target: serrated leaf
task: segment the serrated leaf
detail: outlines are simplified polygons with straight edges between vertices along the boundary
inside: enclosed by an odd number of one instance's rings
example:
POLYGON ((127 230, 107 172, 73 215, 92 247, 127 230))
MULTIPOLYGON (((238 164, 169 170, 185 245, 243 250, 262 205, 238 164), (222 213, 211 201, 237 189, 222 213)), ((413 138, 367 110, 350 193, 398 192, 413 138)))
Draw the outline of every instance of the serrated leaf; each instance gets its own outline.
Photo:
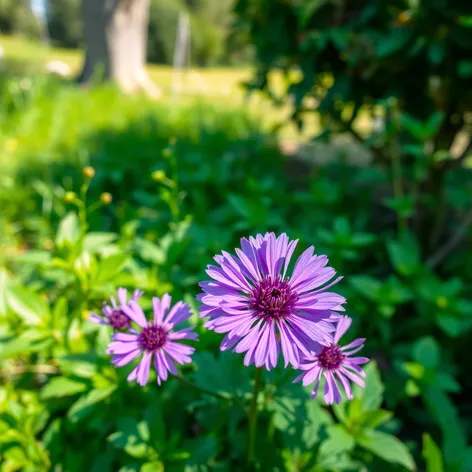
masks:
POLYGON ((50 379, 41 392, 41 399, 46 400, 52 398, 59 398, 67 396, 71 396, 84 391, 87 389, 87 385, 81 382, 64 377, 57 377, 50 379))
POLYGON ((357 443, 362 447, 388 462, 400 464, 412 471, 416 470, 416 466, 413 458, 406 446, 401 441, 395 437, 386 433, 378 431, 370 431, 357 439, 357 443))
POLYGON ((425 472, 444 472, 443 461, 442 453, 429 434, 423 434, 423 447, 422 454, 425 459, 427 468, 425 472))

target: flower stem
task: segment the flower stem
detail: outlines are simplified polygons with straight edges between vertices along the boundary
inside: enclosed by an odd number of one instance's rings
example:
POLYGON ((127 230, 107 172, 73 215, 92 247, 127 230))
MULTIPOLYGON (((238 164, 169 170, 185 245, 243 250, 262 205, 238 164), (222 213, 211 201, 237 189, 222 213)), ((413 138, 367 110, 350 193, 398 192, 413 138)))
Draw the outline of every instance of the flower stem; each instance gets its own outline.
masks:
POLYGON ((248 460, 248 464, 250 467, 253 462, 254 458, 255 442, 255 438, 257 419, 257 408, 258 398, 261 386, 262 376, 262 368, 258 368, 256 371, 253 391, 252 396, 251 403, 248 415, 249 417, 249 429, 248 460))
POLYGON ((179 376, 175 376, 176 379, 183 385, 191 388, 205 394, 221 399, 228 401, 228 400, 232 400, 232 397, 208 390, 197 385, 179 376))

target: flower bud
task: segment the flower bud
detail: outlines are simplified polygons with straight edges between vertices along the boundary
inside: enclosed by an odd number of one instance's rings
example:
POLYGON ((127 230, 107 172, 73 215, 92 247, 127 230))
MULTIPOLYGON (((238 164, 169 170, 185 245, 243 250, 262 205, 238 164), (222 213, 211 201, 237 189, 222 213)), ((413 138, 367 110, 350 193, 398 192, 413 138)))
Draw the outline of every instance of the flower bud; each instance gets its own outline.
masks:
POLYGON ((157 182, 163 182, 166 178, 165 172, 162 170, 155 170, 151 175, 152 179, 157 182))
POLYGON ((88 166, 83 169, 83 175, 88 178, 91 179, 95 176, 95 170, 93 167, 89 166, 88 166))
POLYGON ((64 200, 68 203, 73 203, 76 201, 77 197, 76 193, 74 192, 69 191, 68 193, 67 191, 64 197, 64 200))
POLYGON ((112 201, 112 195, 110 194, 111 193, 105 192, 101 194, 100 198, 101 202, 107 205, 111 203, 112 201))

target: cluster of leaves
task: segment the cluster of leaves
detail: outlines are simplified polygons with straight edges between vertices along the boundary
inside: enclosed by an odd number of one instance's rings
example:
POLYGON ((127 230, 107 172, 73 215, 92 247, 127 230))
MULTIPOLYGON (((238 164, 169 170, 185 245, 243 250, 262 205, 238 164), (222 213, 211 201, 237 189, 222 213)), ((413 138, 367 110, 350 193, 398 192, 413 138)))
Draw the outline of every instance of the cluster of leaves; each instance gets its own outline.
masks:
MULTIPOLYGON (((352 337, 367 337, 366 355, 372 358, 365 391, 355 390, 356 400, 329 410, 309 398, 309 391, 291 383, 292 373, 281 369, 264 376, 264 389, 260 396, 256 456, 260 470, 335 471, 366 470, 384 472, 422 467, 428 471, 466 472, 471 469, 470 412, 467 405, 472 389, 468 368, 472 359, 466 336, 471 327, 470 254, 457 245, 438 263, 428 262, 421 242, 409 225, 410 213, 390 195, 390 169, 382 166, 350 167, 341 159, 321 168, 299 163, 300 173, 246 115, 206 107, 168 108, 122 96, 109 89, 76 90, 39 83, 27 91, 6 88, 0 100, 14 104, 2 120, 0 197, 3 235, 0 268, 0 418, 0 450, 5 470, 48 470, 52 465, 68 471, 83 470, 245 470, 248 422, 245 410, 250 396, 252 371, 243 367, 240 355, 218 353, 220 336, 202 329, 195 300, 198 281, 205 278, 204 269, 214 254, 237 246, 239 237, 268 230, 285 231, 303 247, 315 244, 319 253, 329 254, 330 262, 345 278, 338 288, 348 300, 348 314, 354 318, 352 337), (145 289, 144 305, 150 307, 150 297, 169 291, 190 304, 201 341, 194 361, 183 374, 185 379, 206 390, 206 394, 168 380, 159 390, 153 381, 144 389, 126 383, 127 368, 115 370, 104 353, 110 334, 107 328, 85 322, 88 310, 100 310, 101 304, 118 286, 145 289), (96 170, 94 178, 84 187, 83 167, 90 163, 96 170), (99 197, 108 191, 114 200, 99 197)), ((471 200, 453 176, 445 180, 445 197, 459 215, 471 200)))
MULTIPOLYGON (((447 470, 468 471, 472 466, 466 439, 470 434, 471 417, 467 399, 472 391, 467 369, 471 359, 466 340, 472 326, 470 251, 472 221, 470 183, 470 157, 472 147, 470 120, 472 101, 469 84, 472 76, 472 7, 464 2, 436 0, 425 2, 402 0, 391 2, 372 0, 357 2, 342 1, 238 0, 236 7, 240 27, 250 34, 256 48, 257 73, 248 88, 264 90, 275 103, 293 102, 293 119, 301 126, 308 115, 316 113, 322 128, 316 139, 337 139, 341 133, 362 144, 370 153, 369 168, 349 173, 341 168, 328 180, 322 179, 312 184, 324 206, 318 212, 335 211, 332 232, 324 228, 316 239, 333 251, 338 263, 357 275, 348 278, 350 311, 363 319, 362 332, 377 346, 379 363, 389 374, 385 381, 387 402, 409 425, 404 439, 418 439, 422 431, 430 431, 440 439, 447 470), (269 79, 274 68, 284 70, 288 87, 278 92, 269 79)), ((428 438, 424 450, 434 451, 428 438)))

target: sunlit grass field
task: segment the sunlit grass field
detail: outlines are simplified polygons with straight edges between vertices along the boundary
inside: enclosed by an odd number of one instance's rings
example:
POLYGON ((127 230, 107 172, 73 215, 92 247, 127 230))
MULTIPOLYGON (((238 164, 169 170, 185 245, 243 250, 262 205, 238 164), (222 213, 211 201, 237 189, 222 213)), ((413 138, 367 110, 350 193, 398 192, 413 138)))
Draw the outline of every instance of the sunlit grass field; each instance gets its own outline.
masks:
MULTIPOLYGON (((214 100, 221 103, 222 99, 227 104, 236 108, 243 106, 248 108, 250 112, 260 118, 265 129, 270 130, 275 127, 280 128, 281 138, 293 140, 303 140, 311 137, 319 132, 319 124, 315 114, 310 114, 306 119, 304 130, 300 133, 294 124, 287 122, 293 108, 288 104, 280 107, 274 106, 267 98, 257 93, 253 93, 249 99, 243 87, 243 82, 249 80, 254 72, 251 68, 189 68, 177 74, 171 66, 165 66, 149 64, 148 69, 149 76, 162 91, 161 101, 189 102, 195 99, 214 100)), ((63 49, 44 45, 23 38, 0 35, 0 44, 3 48, 3 68, 17 70, 30 74, 44 74, 46 64, 50 61, 61 61, 70 66, 72 74, 76 74, 82 65, 83 55, 82 51, 63 49)), ((271 78, 271 86, 276 93, 282 95, 285 88, 284 81, 281 74, 274 73, 271 78)))

